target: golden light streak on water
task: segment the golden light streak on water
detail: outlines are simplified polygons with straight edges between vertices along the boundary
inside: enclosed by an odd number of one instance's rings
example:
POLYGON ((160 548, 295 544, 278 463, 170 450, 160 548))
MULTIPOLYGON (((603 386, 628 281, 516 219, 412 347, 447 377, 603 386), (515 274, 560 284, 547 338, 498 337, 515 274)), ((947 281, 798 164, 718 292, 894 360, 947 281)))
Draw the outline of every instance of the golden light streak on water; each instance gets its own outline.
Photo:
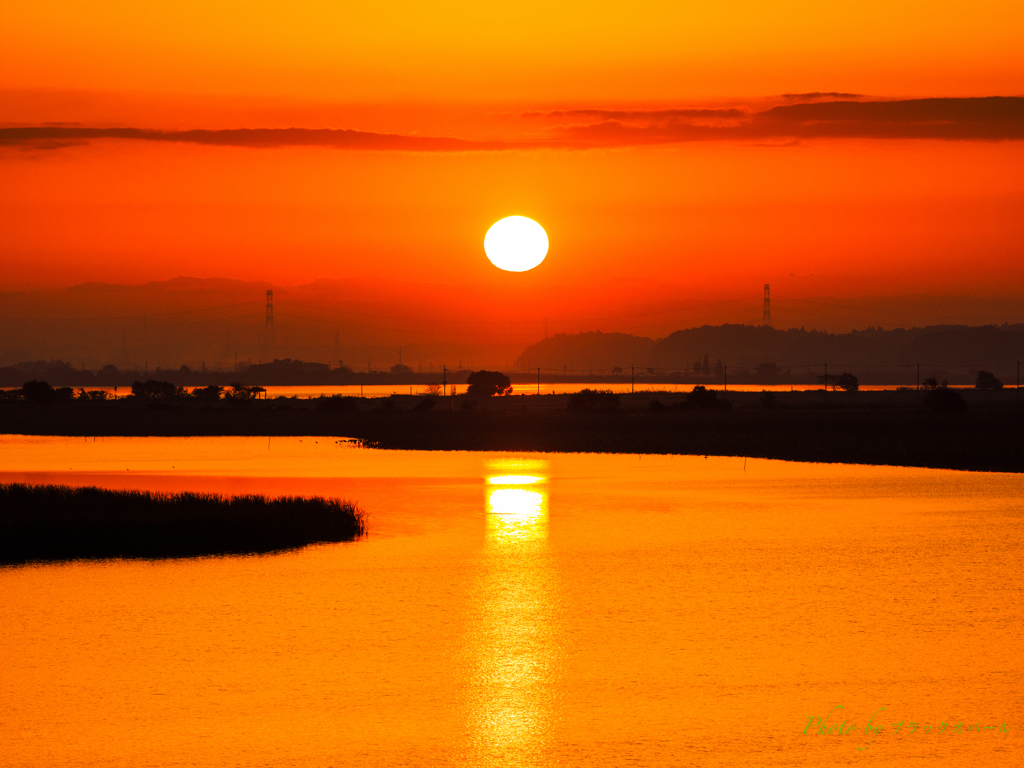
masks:
POLYGON ((485 501, 486 521, 484 565, 477 590, 485 596, 466 636, 471 676, 468 682, 468 721, 471 763, 496 766, 541 765, 551 731, 553 691, 551 684, 557 662, 551 612, 553 599, 547 537, 548 500, 544 476, 536 472, 546 466, 545 462, 505 459, 490 463, 491 471, 518 471, 527 466, 537 475, 489 475, 485 501), (515 479, 519 479, 525 487, 514 487, 515 479))
POLYGON ((543 482, 544 478, 536 476, 526 475, 501 475, 487 478, 488 484, 495 485, 529 485, 543 482))

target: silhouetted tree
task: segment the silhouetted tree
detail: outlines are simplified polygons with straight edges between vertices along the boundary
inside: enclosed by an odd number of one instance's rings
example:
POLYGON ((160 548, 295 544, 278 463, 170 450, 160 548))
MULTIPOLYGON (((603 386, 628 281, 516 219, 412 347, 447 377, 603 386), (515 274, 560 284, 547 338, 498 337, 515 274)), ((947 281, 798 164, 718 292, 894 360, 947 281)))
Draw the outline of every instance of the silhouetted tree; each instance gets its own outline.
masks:
POLYGON ((830 386, 834 391, 837 387, 840 376, 832 374, 825 375, 817 376, 817 383, 825 385, 826 389, 830 386))
POLYGON ((773 379, 777 377, 778 373, 778 367, 776 363, 772 362, 765 362, 757 365, 757 377, 762 378, 773 379))
POLYGON ((966 411, 967 405, 965 399, 959 391, 949 388, 947 382, 943 381, 941 385, 936 383, 928 388, 923 397, 923 401, 928 408, 937 413, 954 413, 966 411))
POLYGON ((79 400, 90 401, 103 401, 109 398, 109 394, 104 390, 91 390, 87 391, 80 388, 75 398, 79 400))
POLYGON ((845 372, 839 376, 836 382, 836 386, 848 392, 857 391, 859 387, 858 379, 855 375, 845 372))
POLYGON ((468 387, 467 394, 476 397, 489 397, 495 395, 511 394, 511 383, 509 377, 500 372, 482 370, 471 373, 467 379, 468 387))
POLYGON ((708 353, 705 353, 702 364, 702 372, 704 376, 709 376, 711 372, 711 367, 709 361, 709 357, 708 353))
POLYGON ((604 391, 584 389, 569 396, 567 403, 569 410, 580 412, 609 412, 618 410, 620 399, 618 395, 609 391, 604 391))
POLYGON ((54 388, 44 381, 33 380, 23 384, 21 393, 24 400, 39 404, 51 404, 59 402, 67 402, 72 400, 74 396, 74 390, 69 387, 54 388))
POLYGON ((1003 385, 1001 381, 993 374, 987 371, 979 371, 974 385, 976 389, 982 390, 993 391, 1002 389, 1003 385))
POLYGON ((185 391, 183 387, 178 387, 171 382, 167 381, 160 381, 152 379, 143 382, 135 380, 132 385, 132 396, 143 399, 164 400, 185 396, 185 391))
POLYGON ((724 371, 723 361, 719 358, 715 365, 714 371, 716 378, 722 378, 724 371))
POLYGON ((43 403, 52 402, 54 389, 46 382, 35 380, 23 383, 22 390, 22 396, 24 400, 36 403, 43 403))
POLYGON ((762 394, 761 403, 763 408, 768 409, 775 409, 777 406, 777 394, 763 389, 762 394))
POLYGON ((238 382, 233 382, 230 386, 230 391, 225 394, 225 399, 244 401, 248 401, 255 400, 259 394, 266 392, 264 388, 257 386, 247 386, 238 382))
POLYGON ((223 392, 223 387, 216 385, 210 385, 206 387, 194 388, 190 394, 195 398, 203 400, 215 401, 220 400, 223 392))
POLYGON ((707 390, 704 386, 698 385, 687 396, 686 401, 689 408, 698 410, 711 409, 727 409, 731 408, 731 401, 717 398, 717 392, 713 390, 707 390))

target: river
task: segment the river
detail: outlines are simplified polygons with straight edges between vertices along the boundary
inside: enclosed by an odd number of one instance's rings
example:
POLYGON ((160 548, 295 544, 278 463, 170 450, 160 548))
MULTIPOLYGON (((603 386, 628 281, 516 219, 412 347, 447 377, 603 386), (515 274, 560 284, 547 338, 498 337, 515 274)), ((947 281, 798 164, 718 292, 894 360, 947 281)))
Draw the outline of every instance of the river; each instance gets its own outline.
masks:
POLYGON ((54 564, 0 568, 0 764, 15 766, 901 766, 984 766, 1020 764, 1024 706, 1024 579, 1020 566, 1024 476, 710 457, 373 451, 329 438, 71 438, 0 436, 0 482, 54 482, 120 488, 333 495, 356 500, 370 515, 370 533, 362 540, 266 556, 54 564))

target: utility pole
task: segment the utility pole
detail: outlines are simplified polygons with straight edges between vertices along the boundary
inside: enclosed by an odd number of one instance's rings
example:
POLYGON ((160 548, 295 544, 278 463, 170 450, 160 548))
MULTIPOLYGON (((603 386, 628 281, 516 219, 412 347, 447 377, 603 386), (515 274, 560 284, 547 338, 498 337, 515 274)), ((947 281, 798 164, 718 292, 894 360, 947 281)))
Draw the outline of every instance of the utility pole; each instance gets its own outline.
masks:
POLYGON ((917 373, 917 377, 916 390, 919 391, 920 387, 920 363, 916 363, 917 373))
POLYGON ((541 370, 539 366, 537 369, 537 391, 538 397, 540 394, 540 379, 541 373, 540 375, 541 370))
POLYGON ((635 392, 635 366, 631 366, 631 399, 635 392))
POLYGON ((764 284, 764 290, 763 313, 762 326, 768 327, 772 326, 770 303, 770 289, 769 284, 764 284))
POLYGON ((265 320, 264 343, 269 356, 272 360, 276 349, 276 342, 273 307, 273 290, 267 290, 266 295, 266 309, 265 320))
POLYGON ((826 394, 828 390, 828 381, 827 364, 827 360, 824 364, 825 373, 824 377, 825 389, 826 394))
POLYGON ((727 391, 727 365, 723 365, 724 385, 724 391, 728 392, 727 391))
POLYGON ((443 366, 443 379, 442 383, 443 389, 443 396, 447 396, 447 391, 446 386, 447 388, 446 373, 446 366, 443 366))

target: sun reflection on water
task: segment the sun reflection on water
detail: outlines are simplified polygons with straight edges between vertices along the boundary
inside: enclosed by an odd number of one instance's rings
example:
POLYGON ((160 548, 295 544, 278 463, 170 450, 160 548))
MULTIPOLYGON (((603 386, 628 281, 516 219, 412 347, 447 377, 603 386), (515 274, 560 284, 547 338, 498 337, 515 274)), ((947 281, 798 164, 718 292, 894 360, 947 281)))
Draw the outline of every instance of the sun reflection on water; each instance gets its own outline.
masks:
POLYGON ((543 538, 545 533, 545 513, 546 501, 545 494, 539 491, 520 488, 502 487, 489 490, 487 495, 488 527, 489 539, 493 541, 524 540, 543 538))
POLYGON ((548 496, 546 462, 526 459, 502 459, 488 462, 485 495, 486 530, 484 553, 487 563, 478 594, 481 601, 468 646, 472 654, 469 705, 470 744, 474 763, 490 765, 531 765, 543 763, 544 748, 551 725, 552 676, 554 671, 552 624, 552 584, 547 549, 548 496))
POLYGON ((529 485, 543 483, 546 478, 533 475, 497 475, 488 478, 488 483, 492 485, 529 485))

